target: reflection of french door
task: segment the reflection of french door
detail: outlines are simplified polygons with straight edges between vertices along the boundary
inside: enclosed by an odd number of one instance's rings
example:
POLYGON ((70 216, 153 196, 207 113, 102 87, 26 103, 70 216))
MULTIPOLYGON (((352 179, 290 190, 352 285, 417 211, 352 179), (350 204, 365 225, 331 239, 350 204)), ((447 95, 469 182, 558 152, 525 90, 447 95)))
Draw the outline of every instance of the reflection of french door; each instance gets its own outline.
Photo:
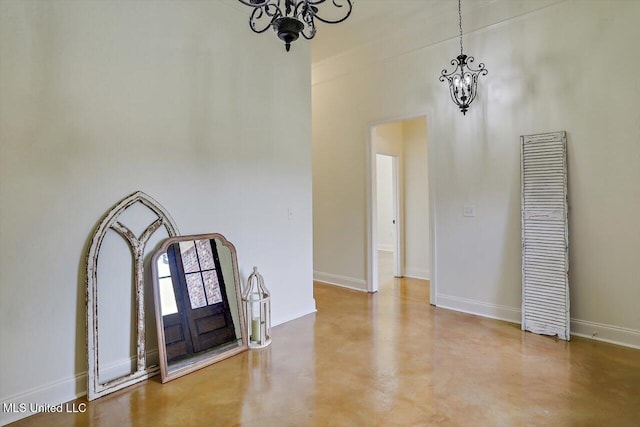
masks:
POLYGON ((215 240, 201 240, 189 242, 180 242, 169 247, 167 253, 178 312, 163 317, 165 328, 165 342, 167 349, 167 360, 171 361, 179 359, 190 354, 201 352, 236 339, 235 331, 227 297, 215 240))

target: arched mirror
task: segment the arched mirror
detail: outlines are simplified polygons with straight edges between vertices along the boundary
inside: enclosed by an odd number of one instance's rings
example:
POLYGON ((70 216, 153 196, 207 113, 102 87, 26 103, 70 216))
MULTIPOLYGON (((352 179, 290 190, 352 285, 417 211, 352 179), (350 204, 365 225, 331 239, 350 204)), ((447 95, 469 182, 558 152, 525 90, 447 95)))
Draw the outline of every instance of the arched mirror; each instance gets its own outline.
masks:
POLYGON ((163 383, 244 351, 248 348, 241 302, 241 292, 235 247, 220 234, 204 234, 171 238, 166 240, 152 258, 152 266, 161 376, 163 383))

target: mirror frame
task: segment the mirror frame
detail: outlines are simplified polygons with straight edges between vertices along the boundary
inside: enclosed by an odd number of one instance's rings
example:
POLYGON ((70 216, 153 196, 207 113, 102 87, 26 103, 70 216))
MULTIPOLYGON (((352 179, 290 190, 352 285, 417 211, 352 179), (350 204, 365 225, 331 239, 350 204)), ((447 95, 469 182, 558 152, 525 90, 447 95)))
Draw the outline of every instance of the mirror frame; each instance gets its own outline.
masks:
POLYGON ((221 234, 217 233, 179 236, 166 239, 152 257, 151 263, 156 321, 158 349, 161 378, 162 383, 175 379, 240 353, 248 350, 248 339, 246 329, 246 323, 241 297, 241 284, 237 261, 237 254, 234 245, 221 234), (172 244, 183 241, 205 240, 218 239, 222 245, 230 250, 231 255, 235 289, 240 322, 241 339, 242 343, 238 347, 230 349, 185 366, 170 371, 167 361, 163 316, 161 311, 160 288, 157 263, 160 256, 166 253, 168 249, 172 244))

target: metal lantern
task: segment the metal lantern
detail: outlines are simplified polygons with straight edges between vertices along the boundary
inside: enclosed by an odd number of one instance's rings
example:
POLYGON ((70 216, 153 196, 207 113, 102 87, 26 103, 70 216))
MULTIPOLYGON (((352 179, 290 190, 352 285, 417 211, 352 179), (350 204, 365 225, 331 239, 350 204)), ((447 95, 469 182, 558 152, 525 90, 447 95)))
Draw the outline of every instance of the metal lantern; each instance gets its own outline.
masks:
POLYGON ((253 267, 253 271, 247 280, 246 286, 243 292, 242 298, 245 314, 247 321, 246 326, 249 339, 248 343, 250 348, 260 348, 268 346, 271 342, 271 310, 270 293, 265 286, 263 276, 258 272, 257 267, 253 267))
POLYGON ((477 84, 479 76, 483 76, 488 74, 484 63, 479 63, 477 69, 472 68, 471 64, 474 62, 474 57, 463 54, 463 38, 462 23, 461 0, 458 0, 459 26, 460 54, 455 59, 451 60, 451 64, 455 67, 449 74, 446 69, 443 69, 439 78, 440 82, 447 82, 449 86, 451 99, 460 109, 464 116, 470 105, 475 99, 477 95, 477 84))

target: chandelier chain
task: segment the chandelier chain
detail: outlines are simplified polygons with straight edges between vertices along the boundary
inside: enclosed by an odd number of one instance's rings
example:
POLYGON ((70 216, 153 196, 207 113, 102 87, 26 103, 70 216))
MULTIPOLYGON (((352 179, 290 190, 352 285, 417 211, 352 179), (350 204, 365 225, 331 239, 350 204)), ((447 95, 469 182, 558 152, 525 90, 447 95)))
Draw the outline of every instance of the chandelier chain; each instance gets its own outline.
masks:
POLYGON ((462 56, 463 52, 463 36, 462 23, 461 4, 461 0, 458 0, 459 23, 460 45, 460 53, 462 56))

